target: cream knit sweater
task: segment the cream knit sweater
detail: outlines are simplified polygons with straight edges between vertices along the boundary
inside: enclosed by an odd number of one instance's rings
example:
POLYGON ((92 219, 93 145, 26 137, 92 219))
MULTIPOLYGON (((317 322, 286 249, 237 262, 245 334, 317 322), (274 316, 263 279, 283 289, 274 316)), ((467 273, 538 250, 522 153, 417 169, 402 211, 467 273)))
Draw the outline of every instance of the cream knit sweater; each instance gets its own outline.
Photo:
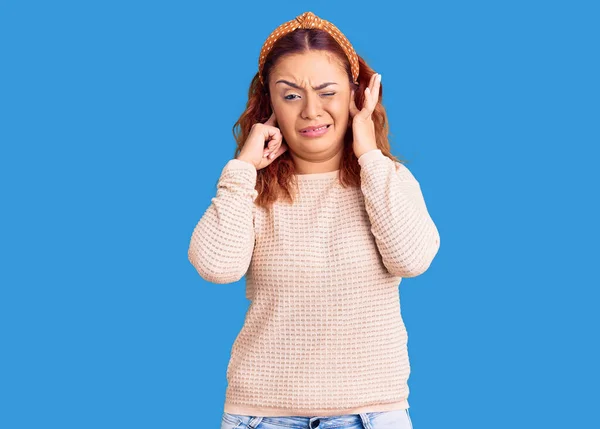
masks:
POLYGON ((233 158, 224 167, 218 182, 216 195, 193 231, 188 254, 191 263, 206 281, 220 284, 236 282, 246 275, 246 296, 251 302, 242 328, 233 344, 226 377, 228 382, 224 412, 255 416, 331 416, 408 408, 410 364, 407 349, 407 334, 400 310, 399 284, 402 278, 419 276, 428 269, 440 246, 439 233, 427 210, 419 183, 408 169, 374 149, 359 157, 361 187, 342 188, 338 180, 338 171, 298 175, 299 196, 295 203, 276 202, 271 211, 255 206, 257 172, 253 164, 233 158))

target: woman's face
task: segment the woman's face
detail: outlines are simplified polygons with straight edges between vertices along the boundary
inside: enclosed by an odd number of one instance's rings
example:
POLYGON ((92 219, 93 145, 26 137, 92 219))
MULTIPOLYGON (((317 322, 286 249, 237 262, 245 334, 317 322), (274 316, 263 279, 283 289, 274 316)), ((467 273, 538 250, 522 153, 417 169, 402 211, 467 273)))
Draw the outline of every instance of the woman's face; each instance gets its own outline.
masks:
POLYGON ((269 79, 269 85, 272 107, 275 113, 278 125, 293 157, 308 162, 322 162, 340 154, 343 148, 344 137, 348 129, 349 121, 350 85, 347 74, 335 56, 323 51, 312 51, 307 53, 290 55, 281 58, 272 70, 269 79), (304 128, 322 124, 330 125, 326 133, 319 137, 308 137, 299 131, 304 128))

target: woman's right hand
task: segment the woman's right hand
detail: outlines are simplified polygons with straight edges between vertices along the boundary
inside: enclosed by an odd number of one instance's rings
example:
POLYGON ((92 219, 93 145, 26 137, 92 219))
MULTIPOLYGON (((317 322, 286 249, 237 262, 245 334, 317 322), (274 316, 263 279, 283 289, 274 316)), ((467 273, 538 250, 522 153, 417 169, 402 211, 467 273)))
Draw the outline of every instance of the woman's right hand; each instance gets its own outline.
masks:
POLYGON ((240 153, 237 158, 250 163, 254 165, 257 170, 264 168, 272 163, 278 157, 285 152, 288 148, 286 144, 282 143, 282 135, 280 129, 275 126, 276 121, 275 111, 265 123, 255 123, 252 127, 248 137, 240 153))

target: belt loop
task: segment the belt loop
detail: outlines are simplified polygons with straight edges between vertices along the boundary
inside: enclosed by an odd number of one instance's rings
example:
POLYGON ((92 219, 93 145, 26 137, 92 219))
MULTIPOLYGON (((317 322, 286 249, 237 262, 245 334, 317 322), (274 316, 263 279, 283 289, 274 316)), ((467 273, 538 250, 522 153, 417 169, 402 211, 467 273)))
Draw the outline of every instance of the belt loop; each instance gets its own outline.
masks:
POLYGON ((256 429, 256 428, 260 423, 263 419, 263 417, 262 416, 258 416, 256 417, 252 417, 249 423, 248 424, 248 429, 256 429))
POLYGON ((364 429, 372 429, 372 427, 370 419, 368 413, 360 413, 359 415, 361 419, 364 429))

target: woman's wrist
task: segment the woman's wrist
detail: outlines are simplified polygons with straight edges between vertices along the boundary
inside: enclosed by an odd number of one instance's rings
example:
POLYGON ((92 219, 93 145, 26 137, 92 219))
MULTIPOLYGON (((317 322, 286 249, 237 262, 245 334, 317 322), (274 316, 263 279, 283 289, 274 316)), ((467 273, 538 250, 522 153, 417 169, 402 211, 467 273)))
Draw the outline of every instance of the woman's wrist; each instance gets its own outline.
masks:
POLYGON ((241 154, 237 156, 236 159, 246 162, 250 164, 256 168, 256 167, 253 162, 244 156, 244 155, 241 154))

